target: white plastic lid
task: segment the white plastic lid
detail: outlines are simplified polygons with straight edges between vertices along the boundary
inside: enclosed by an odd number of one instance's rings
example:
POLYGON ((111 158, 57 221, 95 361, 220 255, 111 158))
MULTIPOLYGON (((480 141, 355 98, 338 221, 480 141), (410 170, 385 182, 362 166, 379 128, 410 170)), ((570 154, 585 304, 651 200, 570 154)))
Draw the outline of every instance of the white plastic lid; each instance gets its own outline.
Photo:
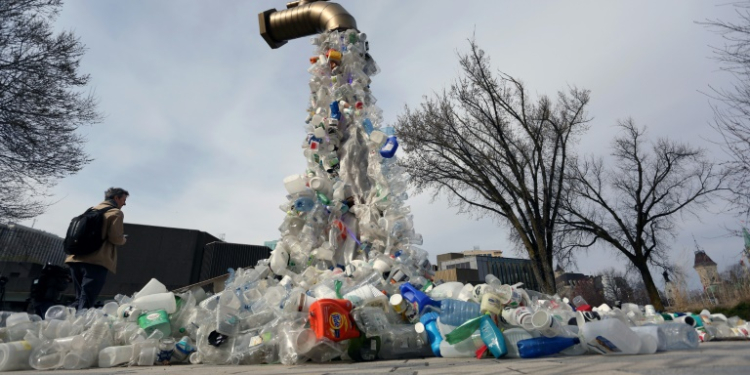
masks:
POLYGON ((416 323, 414 327, 417 333, 421 333, 425 332, 425 327, 423 323, 419 322, 417 323, 416 323))

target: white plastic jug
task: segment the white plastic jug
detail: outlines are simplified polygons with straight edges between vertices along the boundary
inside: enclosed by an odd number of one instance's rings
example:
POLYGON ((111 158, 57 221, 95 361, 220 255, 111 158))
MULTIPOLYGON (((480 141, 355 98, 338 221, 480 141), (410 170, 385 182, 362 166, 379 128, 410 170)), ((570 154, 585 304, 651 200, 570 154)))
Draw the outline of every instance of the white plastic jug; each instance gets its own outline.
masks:
POLYGON ((452 282, 446 282, 434 288, 429 292, 429 296, 434 299, 457 299, 460 293, 464 286, 461 282, 454 281, 452 282))
POLYGON ((165 310, 169 314, 176 312, 176 301, 173 292, 163 293, 153 294, 137 298, 132 302, 140 311, 165 310))
POLYGON ((166 286, 153 277, 144 287, 133 296, 133 299, 137 299, 137 298, 149 295, 161 293, 166 293, 167 291, 166 286))
POLYGON ((590 352, 595 353, 609 355, 632 354, 636 354, 640 351, 641 343, 641 337, 618 319, 606 319, 601 321, 583 322, 583 316, 579 316, 578 321, 582 337, 590 352))

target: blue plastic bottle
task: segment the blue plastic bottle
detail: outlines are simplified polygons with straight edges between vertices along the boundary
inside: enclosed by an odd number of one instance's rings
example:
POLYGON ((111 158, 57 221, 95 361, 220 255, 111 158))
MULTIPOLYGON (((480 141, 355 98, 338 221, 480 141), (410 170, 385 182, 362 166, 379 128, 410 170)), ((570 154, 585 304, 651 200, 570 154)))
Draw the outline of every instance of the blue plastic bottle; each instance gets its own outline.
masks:
POLYGON ((338 120, 342 119, 341 118, 341 114, 339 109, 339 105, 338 101, 334 101, 330 104, 331 118, 338 120))
POLYGON ((383 158, 392 158, 395 154, 398 148, 398 142, 396 136, 389 136, 384 144, 380 150, 380 153, 383 158))
POLYGON ((445 324, 453 326, 459 326, 469 319, 474 318, 480 315, 480 304, 451 299, 445 299, 440 302, 440 321, 445 324))
POLYGON ((440 302, 432 300, 431 298, 411 284, 407 282, 400 285, 400 290, 401 294, 406 301, 414 306, 415 310, 421 315, 426 306, 440 307, 440 302))
POLYGON ((480 332, 482 340, 495 358, 499 358, 507 354, 508 352, 503 335, 497 326, 492 320, 488 314, 482 317, 480 325, 480 332))
POLYGON ((370 119, 368 118, 367 118, 362 122, 363 128, 364 126, 365 131, 368 135, 371 134, 374 129, 374 127, 370 119))
POLYGON ((439 330, 437 326, 437 322, 438 316, 436 312, 430 312, 423 315, 420 319, 420 321, 425 327, 430 345, 434 355, 437 357, 441 357, 440 350, 440 344, 443 340, 439 330))
POLYGON ((530 339, 522 340, 517 343, 519 354, 521 358, 534 358, 556 354, 580 342, 579 338, 555 337, 550 338, 546 337, 539 337, 530 339))
POLYGON ((315 202, 312 198, 308 197, 300 197, 294 202, 294 206, 295 210, 302 212, 308 212, 312 210, 314 208, 315 202))

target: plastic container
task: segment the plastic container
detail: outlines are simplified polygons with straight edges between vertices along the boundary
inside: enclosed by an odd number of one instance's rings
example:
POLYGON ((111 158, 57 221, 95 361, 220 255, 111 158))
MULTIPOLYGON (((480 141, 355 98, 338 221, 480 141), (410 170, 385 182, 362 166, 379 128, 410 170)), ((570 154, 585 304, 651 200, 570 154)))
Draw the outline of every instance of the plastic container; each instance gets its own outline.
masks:
POLYGON ((144 287, 133 295, 134 300, 138 298, 154 294, 167 293, 168 291, 165 285, 160 282, 156 279, 152 278, 144 287))
POLYGON ((439 346, 439 349, 442 357, 453 358, 469 358, 474 357, 477 350, 485 345, 481 337, 480 333, 476 332, 468 338, 454 345, 449 344, 447 341, 442 341, 439 346))
POLYGON ((322 299, 313 303, 309 310, 309 320, 310 326, 316 334, 317 339, 321 339, 324 337, 332 341, 336 342, 353 338, 360 336, 360 332, 354 326, 350 314, 353 305, 349 300, 329 299, 322 299))
POLYGON ((176 302, 174 294, 171 291, 166 293, 160 293, 143 296, 133 300, 132 304, 142 311, 165 310, 167 314, 173 314, 176 310, 176 302))
POLYGON ((531 315, 531 323, 534 329, 538 331, 542 336, 549 337, 567 336, 569 334, 563 326, 561 322, 556 319, 548 310, 540 310, 531 315))
POLYGON ((522 358, 536 358, 556 354, 581 342, 578 338, 562 337, 540 337, 530 339, 522 340, 517 343, 519 356, 522 358))
POLYGON ((464 287, 464 284, 460 282, 446 282, 439 285, 434 288, 428 293, 431 298, 439 300, 446 299, 452 299, 456 300, 464 287))
POLYGON ((126 346, 118 346, 108 347, 101 350, 98 355, 98 366, 102 368, 107 368, 117 366, 129 362, 133 354, 133 345, 128 345, 126 346))
POLYGON ((640 336, 618 319, 607 319, 599 321, 588 322, 582 323, 583 318, 579 317, 579 322, 580 336, 581 334, 590 352, 595 353, 609 355, 636 354, 640 351, 641 341, 640 336))
POLYGON ((517 343, 523 340, 534 338, 532 334, 524 329, 518 328, 510 328, 512 329, 504 330, 503 334, 506 345, 507 352, 506 356, 513 358, 519 358, 520 354, 518 348, 517 343))
POLYGON ((534 313, 529 307, 523 306, 512 308, 504 308, 500 317, 501 322, 509 325, 518 327, 522 327, 527 330, 531 330, 534 329, 532 322, 532 317, 534 313))
POLYGON ((700 340, 696 331, 692 326, 682 323, 665 323, 659 326, 662 330, 664 332, 667 350, 678 350, 697 349, 699 345, 700 340))
POLYGON ((302 197, 297 198, 294 203, 294 208, 296 211, 303 212, 307 212, 312 211, 315 206, 315 200, 311 198, 306 196, 302 196, 302 197))
POLYGON ((398 141, 396 136, 391 136, 387 138, 385 143, 380 150, 380 155, 384 158, 392 158, 395 154, 399 146, 398 141))
POLYGON ((380 309, 371 307, 365 307, 354 310, 351 314, 353 319, 356 323, 357 327, 368 336, 372 337, 381 335, 389 330, 391 325, 389 322, 385 312, 380 309))
POLYGON ((499 358, 507 354, 507 349, 503 335, 496 325, 488 315, 482 316, 480 327, 481 339, 495 358, 499 358))
POLYGON ((458 326, 469 319, 474 318, 480 315, 480 305, 473 302, 467 302, 451 299, 445 299, 440 302, 440 318, 442 322, 449 325, 458 326))
POLYGON ((396 313, 401 315, 405 321, 413 324, 419 321, 419 315, 412 305, 406 302, 402 295, 398 294, 393 294, 388 301, 390 305, 396 313))
POLYGON ((393 325, 391 330, 385 334, 381 336, 381 348, 378 354, 379 359, 399 359, 420 358, 433 356, 432 350, 429 344, 429 341, 424 332, 420 333, 415 330, 412 325, 393 325))
POLYGON ((18 341, 6 343, 0 343, 0 371, 9 371, 31 369, 31 366, 29 362, 29 358, 32 350, 32 346, 29 342, 24 340, 25 341, 18 341))
POLYGON ((155 330, 161 331, 166 336, 171 335, 171 325, 166 310, 156 310, 141 315, 138 319, 139 326, 150 336, 155 330))
POLYGON ((641 339, 641 347, 638 354, 652 354, 659 350, 666 350, 666 338, 663 331, 657 325, 644 325, 646 326, 630 327, 633 331, 637 333, 641 339))
POLYGON ((431 311, 430 313, 425 314, 420 318, 420 322, 415 325, 415 329, 417 333, 426 332, 433 354, 437 357, 441 356, 440 346, 443 339, 437 326, 438 315, 431 311))
POLYGON ((291 195, 299 194, 307 189, 307 182, 305 177, 300 175, 290 175, 283 179, 284 186, 288 193, 291 195))
POLYGON ((430 306, 438 308, 440 307, 440 302, 432 300, 431 298, 421 291, 409 283, 405 283, 400 286, 401 294, 406 301, 411 304, 418 313, 421 314, 427 306, 430 306))
MULTIPOLYGON (((481 298, 480 311, 483 314, 491 313, 496 315, 501 314, 504 307, 503 300, 507 300, 498 294, 494 287, 486 287, 483 294, 481 298)), ((476 294, 476 288, 475 291, 476 294)))

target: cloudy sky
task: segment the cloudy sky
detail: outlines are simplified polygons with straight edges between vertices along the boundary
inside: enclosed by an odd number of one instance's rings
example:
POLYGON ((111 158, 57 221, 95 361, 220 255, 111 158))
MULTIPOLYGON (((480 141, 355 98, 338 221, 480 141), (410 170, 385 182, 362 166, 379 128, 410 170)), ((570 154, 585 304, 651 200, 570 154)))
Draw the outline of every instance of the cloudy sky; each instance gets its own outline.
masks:
MULTIPOLYGON (((306 164, 301 151, 308 98, 308 58, 314 52, 307 37, 293 41, 277 50, 270 49, 258 34, 257 14, 270 8, 284 9, 286 1, 67 0, 56 27, 74 31, 88 48, 80 70, 92 75, 91 86, 106 117, 104 122, 81 130, 88 140, 86 149, 95 160, 78 174, 65 178, 52 191, 56 203, 43 216, 21 223, 63 236, 70 218, 99 201, 108 186, 122 186, 131 192, 125 212, 126 222, 203 230, 232 242, 258 244, 278 238, 284 213, 277 207, 285 201, 284 176, 303 172, 306 164)), ((340 0, 370 41, 370 52, 382 70, 370 86, 388 123, 393 123, 406 105, 417 106, 423 96, 446 87, 459 73, 456 52, 466 51, 471 34, 491 57, 494 67, 523 80, 532 93, 552 95, 570 85, 591 89, 591 129, 580 142, 580 151, 605 156, 618 119, 632 116, 638 124, 648 126, 651 139, 666 136, 709 148, 719 158, 722 151, 704 140, 716 138, 708 124, 713 116, 705 93, 710 85, 723 88, 731 81, 712 58, 711 46, 723 43, 720 38, 694 22, 711 18, 734 19, 734 9, 723 1, 483 1, 340 0)), ((429 194, 410 197, 416 230, 424 235, 424 248, 433 255, 474 248, 504 250, 508 256, 521 256, 510 248, 506 230, 489 219, 476 220, 456 213, 443 199, 431 203, 429 194)), ((742 239, 722 237, 725 226, 739 226, 739 220, 730 216, 705 213, 697 217, 686 216, 673 248, 672 259, 690 271, 692 288, 700 284, 692 271, 693 237, 722 268, 739 261, 742 239)), ((579 258, 577 271, 592 274, 621 262, 610 249, 598 248, 579 258)))

